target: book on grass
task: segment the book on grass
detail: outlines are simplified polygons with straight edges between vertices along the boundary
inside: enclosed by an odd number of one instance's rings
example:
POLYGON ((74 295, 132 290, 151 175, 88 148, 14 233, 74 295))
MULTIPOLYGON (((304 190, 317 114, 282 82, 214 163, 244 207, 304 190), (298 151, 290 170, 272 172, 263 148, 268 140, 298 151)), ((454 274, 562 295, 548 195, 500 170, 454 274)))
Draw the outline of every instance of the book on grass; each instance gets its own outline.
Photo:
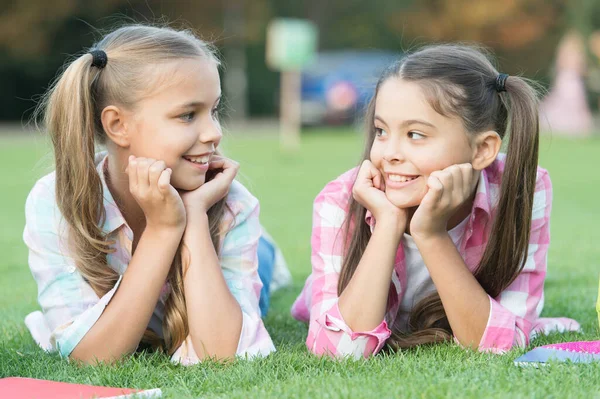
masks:
POLYGON ((99 398, 109 399, 142 398, 160 398, 162 394, 160 389, 141 390, 137 389, 120 388, 86 385, 18 377, 0 378, 0 398, 23 399, 76 399, 99 398))
POLYGON ((565 362, 569 361, 575 363, 589 363, 597 361, 600 362, 600 341, 581 341, 577 342, 567 342, 563 343, 546 345, 535 348, 514 360, 515 365, 520 366, 537 366, 546 364, 548 362, 565 362))

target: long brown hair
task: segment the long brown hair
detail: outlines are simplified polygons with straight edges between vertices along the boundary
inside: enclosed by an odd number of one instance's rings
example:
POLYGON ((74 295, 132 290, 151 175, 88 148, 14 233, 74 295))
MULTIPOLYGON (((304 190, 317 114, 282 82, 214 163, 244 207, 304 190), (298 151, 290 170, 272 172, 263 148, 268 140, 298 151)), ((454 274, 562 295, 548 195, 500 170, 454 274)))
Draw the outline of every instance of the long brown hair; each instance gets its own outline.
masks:
MULTIPOLYGON (((376 96, 381 85, 392 77, 418 83, 425 93, 431 106, 442 115, 460 117, 468 133, 473 135, 492 130, 509 140, 504 175, 510 178, 502 179, 496 215, 491 226, 485 250, 474 275, 489 296, 496 297, 518 276, 525 264, 529 239, 538 159, 539 130, 536 91, 525 79, 512 75, 505 82, 506 92, 498 92, 494 86, 499 74, 486 54, 480 49, 462 45, 433 45, 406 56, 389 67, 381 76, 376 86, 375 93, 368 107, 366 117, 367 138, 363 159, 368 159, 375 136, 374 121, 376 96)), ((448 340, 452 337, 452 331, 439 295, 436 291, 419 302, 412 310, 409 319, 409 332, 402 332, 398 326, 392 326, 392 335, 388 342, 389 347, 396 349, 448 340)), ((344 224, 344 234, 347 238, 338 288, 339 296, 343 292, 353 275, 371 237, 370 227, 363 221, 367 210, 351 197, 349 211, 344 224)))
MULTIPOLYGON (((96 144, 105 144, 106 138, 100 119, 102 109, 110 104, 115 103, 131 109, 145 96, 149 95, 148 74, 151 68, 162 63, 171 62, 180 59, 201 57, 219 63, 213 48, 187 30, 176 31, 170 28, 139 25, 123 26, 107 35, 92 48, 105 51, 108 58, 107 66, 102 69, 91 67, 93 57, 87 51, 72 61, 51 86, 36 110, 36 119, 41 114, 54 146, 56 178, 56 202, 69 228, 69 241, 77 267, 84 278, 99 296, 106 294, 115 284, 119 276, 107 263, 106 255, 112 252, 111 245, 101 227, 106 216, 103 206, 103 190, 101 180, 95 165, 96 144)), ((183 271, 180 246, 177 252, 167 278, 172 290, 166 302, 163 324, 164 343, 148 329, 143 339, 155 347, 165 346, 169 353, 173 353, 185 339, 189 332, 183 288, 183 271)), ((226 207, 224 198, 208 211, 211 236, 216 252, 219 248, 221 223, 226 207)))

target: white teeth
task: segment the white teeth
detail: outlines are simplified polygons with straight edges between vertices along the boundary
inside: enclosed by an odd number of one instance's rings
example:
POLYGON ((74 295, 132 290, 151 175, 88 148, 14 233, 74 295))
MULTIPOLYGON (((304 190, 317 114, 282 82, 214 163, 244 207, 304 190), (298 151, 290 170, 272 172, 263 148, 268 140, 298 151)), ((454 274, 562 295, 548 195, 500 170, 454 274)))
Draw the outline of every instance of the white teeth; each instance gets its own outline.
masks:
POLYGON ((417 178, 419 176, 415 177, 410 177, 402 175, 390 174, 388 176, 390 181, 397 182, 405 182, 413 180, 417 178))
POLYGON ((208 163, 210 159, 210 155, 203 155, 205 156, 195 157, 183 157, 187 160, 191 162, 202 164, 208 163))

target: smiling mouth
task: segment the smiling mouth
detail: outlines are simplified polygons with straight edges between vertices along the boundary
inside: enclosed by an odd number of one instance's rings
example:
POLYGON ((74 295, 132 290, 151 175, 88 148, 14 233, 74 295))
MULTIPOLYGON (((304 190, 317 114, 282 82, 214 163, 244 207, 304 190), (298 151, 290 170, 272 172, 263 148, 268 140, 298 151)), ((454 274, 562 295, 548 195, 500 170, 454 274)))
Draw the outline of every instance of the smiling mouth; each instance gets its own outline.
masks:
POLYGON ((203 154, 205 155, 193 156, 183 156, 184 159, 190 162, 201 165, 207 164, 210 160, 211 154, 203 154))
POLYGON ((402 183, 408 182, 416 179, 420 176, 416 175, 404 175, 394 174, 388 173, 388 177, 389 181, 393 182, 402 183))

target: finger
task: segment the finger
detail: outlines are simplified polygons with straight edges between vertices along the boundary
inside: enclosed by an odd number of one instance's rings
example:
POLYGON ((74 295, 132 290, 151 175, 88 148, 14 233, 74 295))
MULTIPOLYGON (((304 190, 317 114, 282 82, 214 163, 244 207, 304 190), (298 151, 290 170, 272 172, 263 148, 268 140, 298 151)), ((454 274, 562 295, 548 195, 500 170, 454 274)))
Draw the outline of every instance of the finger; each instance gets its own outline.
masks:
POLYGON ((370 176, 372 179, 376 177, 376 176, 383 177, 383 176, 380 170, 371 163, 369 161, 370 171, 369 169, 370 175, 370 176))
POLYGON ((129 186, 130 192, 132 192, 136 190, 138 185, 137 166, 137 160, 134 156, 130 156, 129 159, 129 163, 127 168, 127 172, 129 177, 129 186))
POLYGON ((444 194, 445 188, 441 181, 437 177, 432 174, 429 177, 427 181, 428 191, 425 196, 422 202, 430 206, 434 206, 441 201, 444 194))
POLYGON ((430 176, 436 177, 443 186, 445 193, 451 194, 454 186, 453 184, 453 180, 452 175, 449 171, 445 170, 441 170, 443 171, 435 171, 430 174, 430 176))
POLYGON ((463 176, 463 181, 465 184, 467 190, 468 190, 467 194, 470 196, 474 191, 479 179, 479 176, 473 168, 472 164, 468 163, 459 165, 459 167, 463 176))
POLYGON ((164 195, 167 195, 170 189, 171 184, 170 183, 171 178, 172 174, 172 170, 169 168, 165 168, 167 169, 162 170, 157 181, 157 186, 160 193, 164 195))
POLYGON ((459 165, 454 165, 450 167, 449 172, 451 173, 453 181, 453 187, 460 188, 462 190, 464 182, 462 171, 459 165))
POLYGON ((157 187, 158 181, 162 173, 166 168, 166 165, 164 161, 156 161, 149 165, 149 183, 151 188, 157 187))
POLYGON ((450 178, 452 181, 452 187, 453 187, 451 195, 452 195, 454 202, 461 203, 465 198, 465 189, 463 180, 463 176, 461 170, 458 165, 453 165, 447 169, 447 172, 450 173, 450 178))
MULTIPOLYGON (((371 162, 367 160, 366 162, 365 171, 365 179, 369 182, 371 186, 375 186, 375 179, 378 179, 379 183, 383 180, 383 176, 379 170, 371 162)), ((380 183, 377 188, 381 187, 380 183)))
POLYGON ((369 179, 371 172, 372 165, 370 161, 368 160, 364 160, 361 165, 358 172, 357 177, 357 181, 360 180, 364 180, 369 179))
POLYGON ((218 158, 210 161, 209 164, 209 170, 223 169, 224 170, 232 168, 237 169, 239 169, 239 163, 236 162, 230 159, 223 157, 218 157, 218 158))
POLYGON ((382 186, 382 176, 379 174, 378 174, 373 177, 373 186, 379 190, 383 191, 382 186))
POLYGON ((443 170, 435 176, 439 180, 443 187, 442 197, 439 200, 439 206, 444 207, 455 205, 456 202, 458 202, 457 197, 460 198, 461 194, 456 192, 457 186, 455 186, 454 178, 450 170, 443 170))
POLYGON ((212 160, 212 158, 209 162, 209 170, 219 169, 224 168, 225 164, 225 160, 224 159, 220 159, 212 160))
POLYGON ((157 160, 150 158, 145 158, 143 163, 144 167, 144 171, 142 176, 138 175, 139 178, 143 179, 142 181, 145 186, 149 189, 150 189, 150 166, 157 160))
POLYGON ((236 169, 239 168, 239 163, 236 162, 228 158, 222 158, 218 161, 220 161, 223 169, 228 169, 232 168, 236 169))
POLYGON ((223 166, 223 171, 217 174, 217 176, 222 174, 229 182, 233 181, 239 169, 239 164, 236 162, 230 160, 226 160, 223 166))
MULTIPOLYGON (((361 165, 358 172, 357 176, 352 189, 354 196, 362 197, 365 193, 361 194, 360 193, 375 187, 375 181, 377 176, 381 176, 379 172, 369 160, 364 160, 361 165)), ((379 186, 382 187, 380 183, 379 186)), ((379 179, 379 183, 381 182, 379 179)))
POLYGON ((147 189, 148 185, 148 173, 147 169, 148 167, 146 158, 136 158, 137 178, 137 186, 139 190, 143 190, 147 189))

